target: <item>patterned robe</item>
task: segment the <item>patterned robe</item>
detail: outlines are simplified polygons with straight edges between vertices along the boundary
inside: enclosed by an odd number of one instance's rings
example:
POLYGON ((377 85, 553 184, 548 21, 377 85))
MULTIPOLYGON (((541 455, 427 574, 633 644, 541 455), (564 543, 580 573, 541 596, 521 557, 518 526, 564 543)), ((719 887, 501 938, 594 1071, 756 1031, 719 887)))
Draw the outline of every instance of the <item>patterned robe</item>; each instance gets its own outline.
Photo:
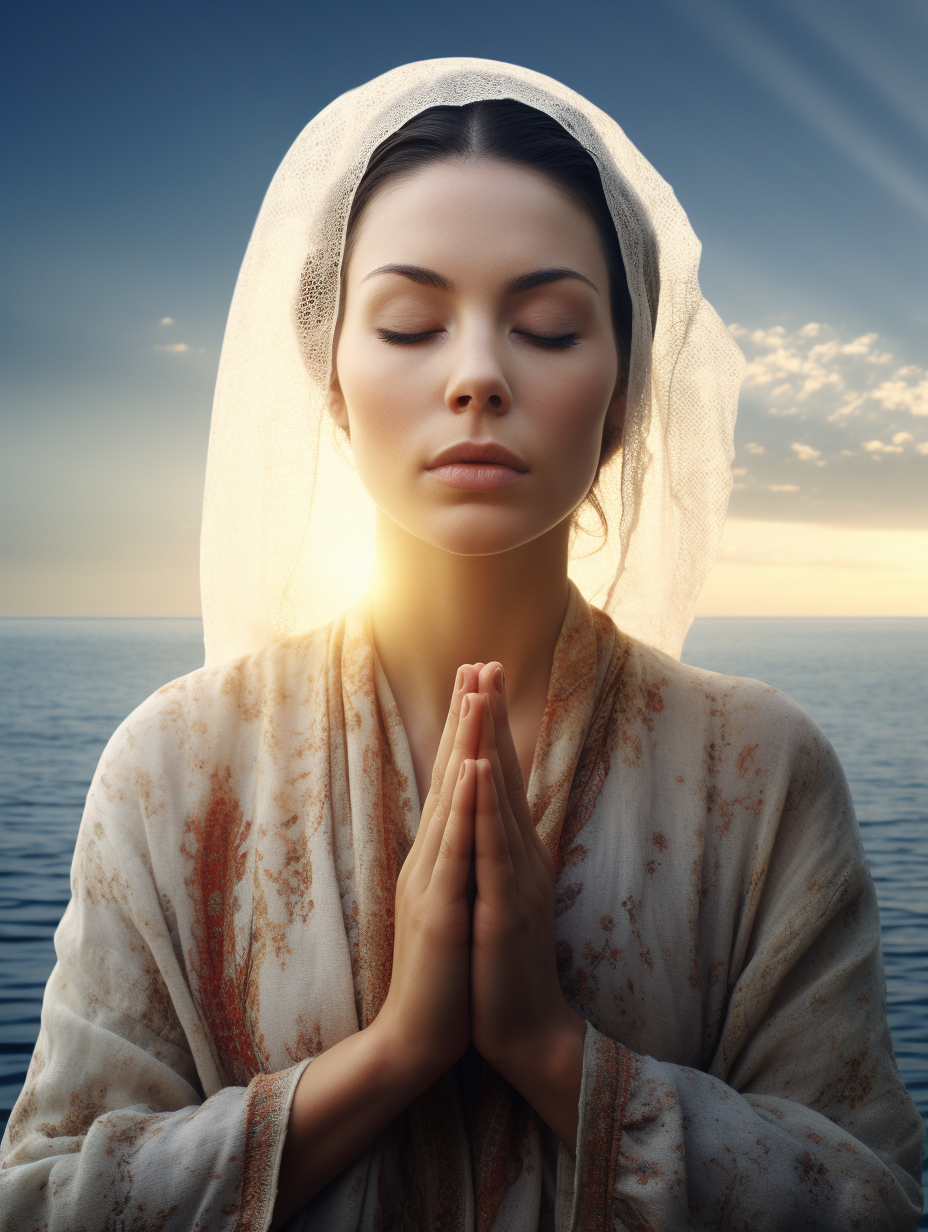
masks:
MULTIPOLYGON (((558 644, 528 792, 536 824, 557 862, 557 961, 566 998, 587 1023, 576 1155, 565 1150, 512 1088, 471 1050, 286 1226, 294 1232, 399 1229, 498 1232, 713 1229, 904 1230, 917 1222, 922 1124, 898 1077, 886 1022, 876 902, 842 770, 823 735, 791 700, 765 685, 691 669, 624 635, 573 590, 558 644)), ((390 984, 395 878, 415 835, 420 809, 408 743, 359 603, 326 628, 172 682, 143 704, 114 734, 92 783, 74 857, 71 901, 56 935, 58 962, 46 988, 39 1041, 2 1145, 2 1228, 67 1232, 267 1229, 293 1088, 315 1055, 373 1020, 390 984)))

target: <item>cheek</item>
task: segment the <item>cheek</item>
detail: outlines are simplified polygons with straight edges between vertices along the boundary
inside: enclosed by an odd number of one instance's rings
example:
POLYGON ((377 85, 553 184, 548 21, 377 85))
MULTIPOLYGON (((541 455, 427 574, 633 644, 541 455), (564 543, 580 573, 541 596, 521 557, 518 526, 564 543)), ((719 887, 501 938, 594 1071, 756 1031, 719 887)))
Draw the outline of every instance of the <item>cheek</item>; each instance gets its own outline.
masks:
POLYGON ((434 394, 420 365, 412 365, 377 341, 374 345, 348 337, 339 343, 336 359, 340 385, 347 410, 353 458, 362 482, 377 504, 391 508, 396 498, 396 487, 406 483, 410 466, 416 457, 420 426, 434 402, 434 394))
POLYGON ((614 387, 615 375, 610 376, 609 364, 593 363, 552 371, 544 380, 536 378, 528 406, 535 408, 532 416, 537 426, 539 442, 544 442, 545 461, 560 488, 582 488, 581 497, 592 481, 599 459, 604 421, 614 387))
POLYGON ((338 345, 337 358, 339 380, 347 409, 353 447, 356 453, 378 443, 382 446, 401 439, 416 417, 416 407, 421 403, 423 395, 421 375, 378 342, 374 345, 348 337, 338 345))

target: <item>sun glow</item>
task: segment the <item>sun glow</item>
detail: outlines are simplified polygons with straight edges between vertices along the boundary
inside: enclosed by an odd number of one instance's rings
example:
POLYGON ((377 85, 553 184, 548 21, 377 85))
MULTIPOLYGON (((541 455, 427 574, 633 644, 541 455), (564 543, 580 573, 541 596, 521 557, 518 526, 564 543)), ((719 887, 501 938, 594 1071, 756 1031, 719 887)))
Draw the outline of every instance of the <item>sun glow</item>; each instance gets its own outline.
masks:
POLYGON ((725 525, 718 557, 697 603, 697 615, 895 616, 928 616, 928 531, 847 528, 804 523, 729 520, 725 525))

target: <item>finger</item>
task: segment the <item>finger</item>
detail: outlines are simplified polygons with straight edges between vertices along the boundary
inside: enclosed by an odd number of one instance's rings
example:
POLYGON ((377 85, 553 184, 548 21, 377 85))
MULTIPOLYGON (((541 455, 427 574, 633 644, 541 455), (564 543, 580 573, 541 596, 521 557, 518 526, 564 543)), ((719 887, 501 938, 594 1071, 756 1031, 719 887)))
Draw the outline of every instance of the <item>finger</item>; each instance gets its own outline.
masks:
POLYGON ((492 906, 510 904, 517 891, 516 877, 510 854, 510 850, 489 761, 482 757, 476 761, 476 789, 474 835, 474 849, 477 895, 492 906))
POLYGON ((489 762, 494 782, 494 786, 514 868, 519 873, 527 871, 529 867, 526 841, 508 798, 497 746, 495 728, 488 697, 481 694, 483 702, 482 722, 478 757, 485 759, 489 762))
MULTIPOLYGON (((458 670, 446 720, 433 769, 429 791, 422 809, 416 835, 404 866, 412 869, 420 861, 433 818, 438 811, 447 817, 456 777, 460 769, 462 757, 455 758, 453 768, 451 762, 460 723, 460 714, 467 686, 476 677, 470 665, 462 665, 458 670), (443 809, 441 796, 444 791, 445 796, 443 809)), ((425 873, 427 881, 431 871, 431 863, 425 873)))
MULTIPOLYGON (((430 789, 422 808, 422 820, 427 822, 439 800, 454 746, 463 698, 469 693, 474 692, 478 676, 478 672, 473 665, 463 664, 458 670, 446 720, 433 767, 430 789)), ((459 770, 459 764, 454 767, 453 775, 459 770)), ((423 828, 420 822, 420 833, 423 828)))
POLYGON ((509 722, 505 675, 501 663, 491 662, 479 673, 478 688, 487 694, 494 723, 496 746, 503 774, 506 793, 515 814, 521 823, 525 818, 519 816, 520 812, 528 814, 527 802, 525 798, 526 788, 509 722))
POLYGON ((453 746, 460 715, 461 703, 467 694, 474 691, 474 687, 478 674, 472 665, 464 664, 459 667, 451 697, 448 712, 437 752, 433 770, 432 783, 436 796, 440 794, 441 789, 453 746))
POLYGON ((512 813, 518 825, 530 864, 537 876, 545 873, 550 858, 536 830, 526 795, 525 785, 509 722, 508 703, 504 670, 499 662, 491 662, 480 672, 479 681, 481 689, 487 693, 494 722, 496 747, 503 780, 503 790, 512 813))
POLYGON ((476 762, 472 759, 464 759, 455 784, 450 811, 431 876, 429 885, 449 899, 465 896, 472 862, 474 835, 474 817, 477 777, 476 762))
POLYGON ((482 716, 476 694, 465 694, 461 704, 461 714, 455 735, 454 744, 445 773, 438 800, 431 815, 420 822, 420 832, 423 832, 418 860, 422 865, 423 875, 429 878, 439 851, 446 823, 450 814, 455 787, 461 766, 467 758, 472 757, 477 746, 482 716))

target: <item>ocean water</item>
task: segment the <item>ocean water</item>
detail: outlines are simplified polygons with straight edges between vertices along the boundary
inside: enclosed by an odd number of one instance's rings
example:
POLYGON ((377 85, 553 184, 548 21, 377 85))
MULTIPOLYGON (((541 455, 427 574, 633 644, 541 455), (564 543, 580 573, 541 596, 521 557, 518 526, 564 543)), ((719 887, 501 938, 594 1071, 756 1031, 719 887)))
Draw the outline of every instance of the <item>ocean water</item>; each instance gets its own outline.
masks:
MULTIPOLYGON (((202 664, 202 634, 199 620, 140 620, 0 619, 0 1116, 2 1128, 22 1083, 38 1030, 43 987, 54 962, 52 935, 68 901, 70 860, 87 788, 104 744, 123 718, 154 689, 202 664)), ((815 719, 835 746, 848 775, 880 903, 888 1014, 900 1071, 924 1118, 928 1113, 928 619, 703 618, 696 621, 686 643, 683 659, 700 667, 763 680, 787 692, 815 719)))

